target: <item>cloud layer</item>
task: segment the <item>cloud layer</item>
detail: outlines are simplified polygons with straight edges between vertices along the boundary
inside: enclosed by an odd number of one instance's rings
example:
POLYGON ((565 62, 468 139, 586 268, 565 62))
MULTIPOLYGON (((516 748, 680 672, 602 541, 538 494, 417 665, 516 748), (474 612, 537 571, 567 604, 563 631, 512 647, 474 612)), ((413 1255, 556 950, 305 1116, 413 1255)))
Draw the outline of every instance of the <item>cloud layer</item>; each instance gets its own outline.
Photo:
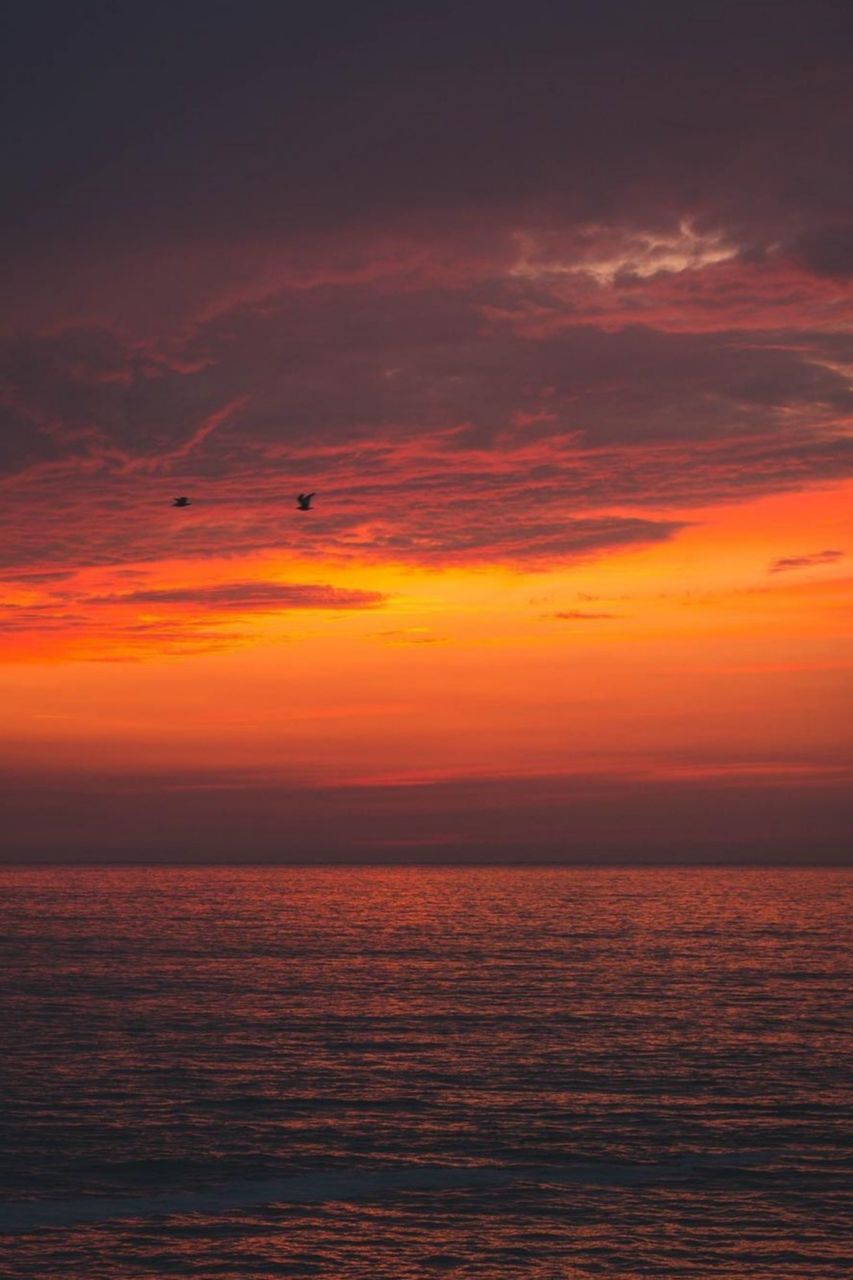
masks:
MULTIPOLYGON (((576 323, 547 283, 503 277, 414 287, 403 269, 379 282, 282 289, 261 301, 239 303, 182 331, 141 343, 103 329, 73 329, 15 337, 3 352, 6 428, 3 437, 4 569, 154 560, 172 555, 243 554, 280 545, 300 554, 442 563, 494 561, 543 564, 669 537, 683 525, 683 508, 830 481, 853 474, 853 400, 847 339, 841 333, 791 327, 791 316, 776 316, 776 328, 696 330, 655 326, 654 317, 576 323), (319 491, 315 512, 296 522, 295 495, 306 486, 319 491), (194 507, 180 513, 167 509, 175 492, 190 492, 194 507)), ((631 286, 635 302, 661 286, 654 275, 631 286)), ((723 269, 713 263, 683 269, 699 277, 723 269)), ((612 294, 611 286, 586 283, 585 289, 612 294)))
MULTIPOLYGON (((258 555, 367 564, 552 566, 673 538, 711 505, 834 482, 853 475, 853 262, 849 224, 853 98, 846 54, 852 11, 834 0, 747 5, 581 3, 567 7, 540 3, 466 8, 437 4, 421 15, 382 3, 352 9, 326 3, 298 16, 263 2, 237 18, 229 5, 114 10, 88 5, 16 11, 3 55, 15 123, 5 161, 13 193, 0 229, 12 265, 0 311, 0 580, 79 570, 258 555), (317 489, 316 510, 296 513, 295 494, 317 489), (172 510, 175 493, 190 493, 192 508, 172 510)), ((773 572, 800 565, 782 555, 773 572)))

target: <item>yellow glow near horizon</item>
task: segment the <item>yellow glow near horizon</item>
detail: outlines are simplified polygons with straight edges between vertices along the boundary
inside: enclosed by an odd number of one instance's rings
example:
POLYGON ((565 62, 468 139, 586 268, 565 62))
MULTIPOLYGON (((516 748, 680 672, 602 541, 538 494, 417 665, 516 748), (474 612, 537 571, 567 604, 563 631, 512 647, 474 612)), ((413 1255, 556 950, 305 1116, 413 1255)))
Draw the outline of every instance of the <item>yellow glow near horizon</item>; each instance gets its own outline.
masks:
MULTIPOLYGON (((218 611, 210 604, 151 605, 109 604, 89 630, 51 633, 42 656, 24 646, 25 661, 0 666, 4 719, 3 754, 7 762, 88 760, 111 766, 268 767, 321 780, 403 775, 554 772, 668 757, 799 758, 830 762, 850 750, 853 601, 848 557, 771 574, 771 563, 788 554, 850 545, 850 485, 804 494, 792 494, 691 514, 693 524, 668 542, 601 555, 545 572, 486 566, 432 570, 394 565, 320 564, 267 555, 236 565, 228 560, 145 566, 146 581, 163 589, 240 582, 326 583, 340 590, 381 591, 387 598, 379 608, 218 611), (175 634, 176 653, 166 643, 132 630, 141 623, 175 634), (219 637, 206 653, 205 638, 219 637)), ((102 570, 78 577, 81 593, 103 590, 111 575, 102 570)))

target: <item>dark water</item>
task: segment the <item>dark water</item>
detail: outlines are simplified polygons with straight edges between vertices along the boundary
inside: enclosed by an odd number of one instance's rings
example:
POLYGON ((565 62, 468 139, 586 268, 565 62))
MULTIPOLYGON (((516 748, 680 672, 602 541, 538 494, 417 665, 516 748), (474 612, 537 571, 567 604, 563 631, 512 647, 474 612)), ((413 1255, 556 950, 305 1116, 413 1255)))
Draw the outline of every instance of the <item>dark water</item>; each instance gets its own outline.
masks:
POLYGON ((163 1276, 401 1280, 432 1276, 584 1280, 588 1277, 726 1277, 755 1280, 820 1280, 851 1275, 851 917, 853 876, 842 871, 680 870, 76 869, 0 872, 5 1100, 2 1114, 0 1275, 7 1277, 132 1280, 163 1276))

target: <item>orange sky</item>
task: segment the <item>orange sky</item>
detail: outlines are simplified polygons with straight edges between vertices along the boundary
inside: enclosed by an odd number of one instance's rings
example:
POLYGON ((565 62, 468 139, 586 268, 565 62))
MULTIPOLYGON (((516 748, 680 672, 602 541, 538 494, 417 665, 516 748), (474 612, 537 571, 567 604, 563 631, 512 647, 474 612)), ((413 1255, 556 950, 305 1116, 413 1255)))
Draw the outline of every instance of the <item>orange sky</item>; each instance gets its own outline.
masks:
POLYGON ((266 553, 235 562, 224 557, 77 571, 48 627, 38 624, 46 590, 37 583, 19 584, 14 593, 30 624, 5 637, 0 683, 4 713, 4 754, 8 764, 74 765, 82 756, 97 767, 252 767, 314 782, 573 772, 590 769, 662 776, 722 769, 835 772, 851 763, 851 686, 853 623, 850 570, 845 555, 823 561, 814 553, 851 544, 850 484, 692 511, 690 526, 664 544, 589 557, 548 571, 486 565, 435 570, 381 562, 364 566, 266 553), (205 589, 233 583, 323 583, 342 592, 374 593, 378 603, 347 609, 270 604, 206 602, 205 589), (121 603, 130 566, 148 591, 185 590, 181 601, 121 603), (774 561, 806 551, 816 562, 770 571, 774 561))

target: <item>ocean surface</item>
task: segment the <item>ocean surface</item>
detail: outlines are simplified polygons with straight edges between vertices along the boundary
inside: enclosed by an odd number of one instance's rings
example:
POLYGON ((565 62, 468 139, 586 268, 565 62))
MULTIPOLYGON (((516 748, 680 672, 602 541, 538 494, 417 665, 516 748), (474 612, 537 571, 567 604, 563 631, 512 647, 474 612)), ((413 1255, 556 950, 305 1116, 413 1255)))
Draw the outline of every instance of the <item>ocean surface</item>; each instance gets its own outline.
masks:
POLYGON ((715 1277, 749 1280, 822 1280, 853 1275, 852 874, 842 870, 672 869, 77 869, 0 871, 0 1028, 4 1095, 0 1125, 0 1274, 6 1280, 145 1280, 149 1277, 359 1280, 468 1277, 545 1279, 715 1277))

